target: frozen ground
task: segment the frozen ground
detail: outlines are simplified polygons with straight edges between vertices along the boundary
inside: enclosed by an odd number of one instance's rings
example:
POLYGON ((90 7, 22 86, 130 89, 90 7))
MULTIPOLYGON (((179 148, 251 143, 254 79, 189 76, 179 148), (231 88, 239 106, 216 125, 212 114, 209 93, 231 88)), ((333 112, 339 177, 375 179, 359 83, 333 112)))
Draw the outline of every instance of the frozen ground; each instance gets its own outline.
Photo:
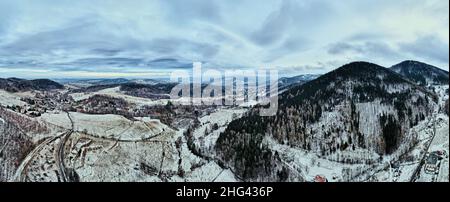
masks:
POLYGON ((194 136, 198 141, 201 148, 208 150, 212 152, 214 146, 221 132, 225 130, 229 122, 230 122, 234 119, 241 117, 243 113, 247 111, 247 109, 241 108, 236 109, 228 108, 220 108, 212 113, 208 115, 204 116, 200 118, 200 126, 194 132, 194 136), (214 125, 217 125, 218 129, 214 130, 213 131, 214 125))
MULTIPOLYGON (((228 123, 237 118, 241 116, 248 109, 242 108, 227 108, 219 108, 214 112, 200 118, 200 126, 193 131, 194 136, 197 147, 201 148, 203 155, 213 159, 215 158, 215 152, 214 147, 215 143, 221 132, 225 130, 228 123), (218 129, 214 130, 214 125, 216 125, 218 129)), ((186 176, 186 181, 206 181, 233 182, 238 181, 232 171, 228 169, 224 169, 219 166, 214 160, 208 160, 207 163, 199 168, 194 169, 190 174, 186 176)), ((184 150, 188 147, 183 148, 184 155, 191 155, 190 159, 193 159, 192 154, 189 150, 184 150)), ((195 157, 198 159, 200 157, 195 157)))
MULTIPOLYGON (((63 159, 66 168, 74 170, 81 181, 145 181, 149 182, 172 181, 208 182, 213 181, 238 181, 229 169, 222 169, 214 160, 208 160, 193 154, 188 147, 182 130, 176 131, 159 122, 145 117, 137 117, 134 122, 118 115, 93 115, 71 112, 45 113, 39 120, 63 131, 74 131, 65 142, 61 142, 63 135, 56 136, 57 133, 53 131, 54 137, 40 143, 32 153, 28 156, 25 164, 21 166, 21 170, 16 177, 16 181, 61 181, 61 164, 58 164, 59 159, 63 159), (179 138, 182 144, 177 149, 176 142, 179 138), (57 149, 63 147, 62 151, 57 149), (42 163, 43 167, 39 167, 42 163)), ((237 110, 233 109, 220 108, 215 112, 201 118, 201 130, 218 123, 219 129, 211 130, 211 134, 217 134, 208 136, 208 141, 212 144, 218 136, 219 131, 223 130, 227 123, 246 110, 241 109, 237 110)), ((196 130, 202 138, 204 134, 196 130)))
POLYGON ((313 181, 314 177, 318 175, 325 176, 328 181, 348 181, 352 178, 362 173, 366 169, 370 167, 364 164, 346 164, 333 161, 321 158, 314 153, 309 152, 301 149, 291 147, 286 145, 280 144, 275 140, 269 137, 265 137, 265 141, 271 149, 278 152, 282 158, 282 162, 286 164, 291 170, 291 171, 299 173, 302 176, 308 181, 313 181))
POLYGON ((438 174, 430 174, 425 172, 424 169, 425 165, 421 170, 420 175, 417 181, 422 182, 434 181, 447 182, 449 181, 449 158, 448 154, 449 150, 449 120, 447 116, 440 114, 437 119, 436 126, 436 134, 429 148, 428 153, 436 151, 444 151, 447 155, 440 161, 440 165, 438 174))
POLYGON ((105 140, 101 138, 94 138, 80 134, 75 134, 68 144, 71 145, 69 155, 65 158, 68 166, 74 168, 82 181, 111 181, 115 182, 126 181, 161 181, 160 174, 167 173, 176 173, 176 168, 177 157, 176 152, 168 140, 172 139, 169 134, 159 139, 159 141, 152 141, 126 142, 105 140))
POLYGON ((84 132, 92 135, 93 136, 118 140, 129 141, 144 140, 158 135, 164 132, 168 132, 173 131, 169 127, 159 121, 160 120, 145 118, 137 118, 140 120, 133 121, 119 115, 92 115, 75 112, 69 112, 68 114, 64 112, 57 112, 55 113, 45 113, 39 118, 44 122, 67 129, 72 129, 72 123, 70 119, 72 119, 74 131, 84 132))
POLYGON ((0 105, 5 106, 15 106, 13 105, 23 106, 27 104, 19 99, 21 99, 21 96, 17 94, 7 92, 3 90, 0 90, 0 105))

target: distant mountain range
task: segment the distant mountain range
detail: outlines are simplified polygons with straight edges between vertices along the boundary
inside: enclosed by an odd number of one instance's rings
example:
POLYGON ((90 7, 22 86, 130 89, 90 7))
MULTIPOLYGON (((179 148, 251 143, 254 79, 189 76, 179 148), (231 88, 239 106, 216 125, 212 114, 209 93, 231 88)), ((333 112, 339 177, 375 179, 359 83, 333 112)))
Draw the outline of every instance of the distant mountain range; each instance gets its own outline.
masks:
MULTIPOLYGON (((41 79, 29 80, 14 78, 0 79, 0 89, 3 89, 7 91, 14 92, 32 90, 41 90, 62 89, 64 84, 69 84, 80 87, 117 85, 122 84, 133 83, 147 85, 166 84, 170 83, 168 79, 131 79, 121 78, 105 79, 101 78, 97 79, 56 79, 52 80, 46 79, 41 79)), ((405 78, 422 86, 426 85, 439 84, 443 85, 449 83, 449 76, 448 72, 437 67, 420 62, 408 60, 395 65, 389 69, 401 75, 405 78)), ((279 90, 283 91, 290 88, 298 86, 315 79, 321 75, 319 74, 305 74, 291 77, 285 77, 279 78, 279 90)))
POLYGON ((73 85, 86 87, 87 86, 108 85, 112 85, 130 83, 146 84, 151 85, 165 83, 169 82, 165 79, 136 79, 116 78, 108 79, 102 78, 98 78, 100 79, 59 79, 55 80, 63 84, 73 84, 73 85))
POLYGON ((321 75, 319 74, 303 74, 305 75, 300 75, 292 77, 283 77, 279 79, 279 83, 278 83, 280 91, 299 85, 301 85, 307 82, 315 79, 319 77, 321 75))

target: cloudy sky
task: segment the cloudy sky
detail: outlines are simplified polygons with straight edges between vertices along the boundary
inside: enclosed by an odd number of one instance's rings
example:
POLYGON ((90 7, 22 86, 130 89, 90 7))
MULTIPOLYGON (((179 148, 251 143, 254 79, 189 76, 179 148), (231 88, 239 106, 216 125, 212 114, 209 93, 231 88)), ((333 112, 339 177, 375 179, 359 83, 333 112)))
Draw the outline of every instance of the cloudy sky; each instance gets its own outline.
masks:
POLYGON ((39 77, 164 77, 175 69, 191 68, 192 61, 202 61, 205 67, 222 69, 267 67, 279 69, 281 74, 323 73, 352 61, 359 60, 374 62, 387 67, 408 59, 419 60, 449 70, 449 0, 274 0, 129 0, 76 0, 0 0, 0 78, 13 76, 26 78, 39 77))

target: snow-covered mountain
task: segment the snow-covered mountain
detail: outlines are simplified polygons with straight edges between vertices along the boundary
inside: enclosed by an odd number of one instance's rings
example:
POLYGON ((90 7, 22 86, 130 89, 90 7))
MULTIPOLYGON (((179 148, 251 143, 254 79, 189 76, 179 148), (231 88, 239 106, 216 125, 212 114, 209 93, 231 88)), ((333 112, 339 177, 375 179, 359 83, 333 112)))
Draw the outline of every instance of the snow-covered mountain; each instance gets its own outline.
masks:
POLYGON ((259 117, 260 106, 211 106, 179 105, 181 99, 170 99, 167 94, 175 83, 146 80, 123 79, 70 81, 59 89, 52 88, 53 83, 45 80, 30 81, 19 79, 10 79, 3 85, 8 87, 0 91, 0 181, 205 181, 312 181, 319 175, 331 181, 448 181, 448 156, 443 159, 439 174, 425 175, 423 160, 432 152, 448 153, 448 84, 423 86, 389 69, 366 62, 353 62, 321 76, 305 75, 280 79, 280 86, 286 85, 279 95, 279 106, 277 114, 271 117, 259 117))
POLYGON ((28 80, 16 78, 10 78, 4 79, 0 78, 0 89, 10 92, 17 92, 33 90, 47 90, 62 89, 64 86, 54 81, 47 79, 42 79, 28 80))
POLYGON ((446 71, 434 66, 426 64, 421 62, 408 60, 409 61, 404 61, 391 67, 390 69, 400 74, 406 78, 420 85, 448 85, 449 81, 449 72, 446 71))
POLYGON ((339 153, 338 161, 349 163, 367 163, 380 162, 385 155, 397 155, 415 143, 417 137, 408 133, 409 129, 431 114, 436 99, 435 95, 386 68, 366 62, 354 62, 341 67, 305 84, 287 90, 279 96, 279 108, 276 116, 268 117, 260 117, 258 108, 253 109, 241 118, 231 122, 226 130, 220 136, 216 145, 217 152, 220 157, 228 166, 232 167, 239 176, 247 180, 298 180, 299 176, 283 166, 282 159, 269 145, 267 139, 273 139, 279 144, 312 152, 324 158, 331 158, 339 153), (360 155, 353 155, 357 150, 360 155))

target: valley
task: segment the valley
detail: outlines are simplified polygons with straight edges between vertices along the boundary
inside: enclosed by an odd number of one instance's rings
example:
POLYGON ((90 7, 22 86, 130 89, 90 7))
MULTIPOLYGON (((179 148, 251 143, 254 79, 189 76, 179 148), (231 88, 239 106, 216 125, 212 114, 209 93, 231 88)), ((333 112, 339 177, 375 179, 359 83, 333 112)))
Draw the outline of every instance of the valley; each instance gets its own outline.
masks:
POLYGON ((62 84, 49 80, 27 80, 12 78, 0 79, 0 181, 47 182, 51 181, 68 182, 231 182, 247 181, 344 182, 414 182, 449 181, 448 168, 449 156, 448 73, 435 67, 414 61, 406 61, 389 68, 366 62, 356 62, 345 65, 323 75, 303 75, 279 80, 280 92, 278 96, 279 106, 275 116, 261 117, 258 113, 262 105, 217 106, 211 105, 180 105, 183 100, 170 98, 169 92, 176 84, 161 80, 111 79, 83 80, 61 80, 62 84))

